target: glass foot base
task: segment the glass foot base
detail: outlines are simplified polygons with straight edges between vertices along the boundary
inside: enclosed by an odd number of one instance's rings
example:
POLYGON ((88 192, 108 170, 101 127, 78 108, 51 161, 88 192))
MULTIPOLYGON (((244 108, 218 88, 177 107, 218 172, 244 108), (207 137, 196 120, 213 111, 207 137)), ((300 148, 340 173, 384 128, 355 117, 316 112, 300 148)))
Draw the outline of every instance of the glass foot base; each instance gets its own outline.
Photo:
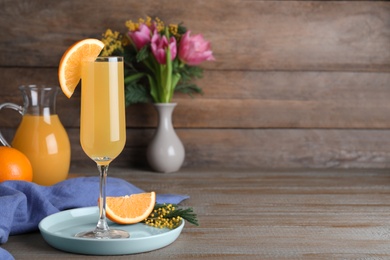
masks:
POLYGON ((97 231, 95 230, 77 233, 75 236, 76 237, 83 238, 102 239, 120 239, 129 238, 130 236, 131 235, 127 232, 123 230, 117 229, 111 229, 107 231, 97 231))

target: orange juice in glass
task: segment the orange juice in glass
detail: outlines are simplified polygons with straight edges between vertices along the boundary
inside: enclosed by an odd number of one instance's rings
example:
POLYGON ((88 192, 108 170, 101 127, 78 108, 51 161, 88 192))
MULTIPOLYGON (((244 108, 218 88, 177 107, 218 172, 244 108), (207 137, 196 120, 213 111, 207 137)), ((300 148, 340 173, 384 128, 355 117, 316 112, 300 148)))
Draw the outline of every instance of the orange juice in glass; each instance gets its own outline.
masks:
POLYGON ((109 228, 106 217, 106 179, 110 162, 116 158, 122 151, 125 145, 126 139, 125 107, 124 96, 124 78, 123 57, 97 57, 96 60, 82 61, 82 72, 80 128, 80 140, 82 148, 87 155, 96 163, 99 173, 100 178, 99 193, 99 218, 95 229, 91 230, 87 230, 76 234, 75 237, 101 239, 110 239, 129 238, 129 233, 123 230, 109 228))
MULTIPOLYGON (((33 171, 33 182, 38 184, 47 186, 55 184, 67 178, 70 164, 70 155, 71 155, 69 138, 56 112, 55 103, 59 87, 52 87, 33 85, 19 87, 22 93, 24 102, 24 106, 19 106, 12 103, 5 103, 0 105, 0 109, 5 108, 11 108, 17 110, 23 117, 12 142, 12 147, 18 149, 28 157, 32 165, 33 171)), ((9 145, 0 133, 0 141, 5 145, 9 145)))
POLYGON ((100 57, 95 61, 87 61, 83 62, 82 69, 81 109, 80 124, 80 139, 83 150, 91 159, 96 161, 101 164, 105 164, 110 162, 120 154, 124 147, 126 139, 124 92, 124 87, 123 64, 122 57, 100 57), (110 59, 115 61, 108 61, 110 59))

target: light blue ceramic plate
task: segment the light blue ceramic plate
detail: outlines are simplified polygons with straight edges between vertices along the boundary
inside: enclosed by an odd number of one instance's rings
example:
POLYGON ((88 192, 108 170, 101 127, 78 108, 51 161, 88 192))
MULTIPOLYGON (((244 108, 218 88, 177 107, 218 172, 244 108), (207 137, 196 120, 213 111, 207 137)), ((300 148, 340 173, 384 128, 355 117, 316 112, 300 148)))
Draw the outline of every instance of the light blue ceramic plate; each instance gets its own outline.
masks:
POLYGON ((125 230, 130 233, 130 238, 124 239, 111 239, 105 240, 78 238, 74 237, 75 234, 83 231, 95 229, 98 218, 98 207, 88 207, 86 208, 74 209, 60 212, 49 216, 45 218, 40 222, 39 227, 41 233, 46 242, 53 247, 61 250, 79 254, 98 255, 119 255, 141 253, 159 249, 168 245, 175 241, 182 231, 185 222, 183 220, 180 226, 173 230, 167 229, 160 229, 151 227, 141 223, 130 225, 120 225, 110 222, 109 227, 125 230))

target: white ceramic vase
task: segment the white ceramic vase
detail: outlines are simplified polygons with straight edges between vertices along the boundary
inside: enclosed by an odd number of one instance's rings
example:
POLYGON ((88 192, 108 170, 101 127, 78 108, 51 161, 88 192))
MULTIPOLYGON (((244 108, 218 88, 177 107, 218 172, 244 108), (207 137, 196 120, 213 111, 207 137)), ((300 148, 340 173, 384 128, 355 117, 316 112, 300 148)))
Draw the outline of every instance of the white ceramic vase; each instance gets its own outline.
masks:
POLYGON ((178 171, 182 165, 185 157, 185 150, 183 145, 176 133, 172 123, 172 116, 176 103, 155 103, 154 106, 158 114, 158 125, 155 133, 147 149, 147 159, 151 168, 157 172, 168 173, 178 171))

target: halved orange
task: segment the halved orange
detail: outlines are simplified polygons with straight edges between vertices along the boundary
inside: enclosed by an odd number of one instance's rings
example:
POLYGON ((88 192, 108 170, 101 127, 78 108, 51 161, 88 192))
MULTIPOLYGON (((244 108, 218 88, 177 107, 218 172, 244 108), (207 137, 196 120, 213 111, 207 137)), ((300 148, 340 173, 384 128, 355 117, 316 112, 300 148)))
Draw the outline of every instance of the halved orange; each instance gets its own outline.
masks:
POLYGON ((148 192, 146 193, 133 194, 129 196, 111 197, 106 197, 106 214, 107 218, 116 223, 121 224, 132 224, 140 222, 146 219, 150 215, 154 208, 156 200, 156 196, 155 192, 148 192))
POLYGON ((59 64, 58 75, 59 81, 61 88, 65 95, 69 98, 71 97, 81 78, 81 64, 82 60, 87 59, 96 59, 104 47, 104 43, 99 40, 89 38, 77 42, 68 48, 63 55, 61 59, 59 64))

